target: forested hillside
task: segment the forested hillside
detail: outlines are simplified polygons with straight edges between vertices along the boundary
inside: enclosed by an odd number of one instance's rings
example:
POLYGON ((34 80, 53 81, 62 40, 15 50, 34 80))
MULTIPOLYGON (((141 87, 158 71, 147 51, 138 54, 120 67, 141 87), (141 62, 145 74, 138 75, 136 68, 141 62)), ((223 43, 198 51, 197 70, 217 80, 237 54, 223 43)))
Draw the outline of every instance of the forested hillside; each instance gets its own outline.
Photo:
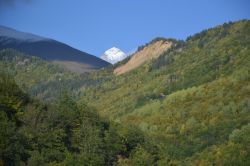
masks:
POLYGON ((250 38, 249 21, 241 21, 234 23, 228 23, 199 33, 191 37, 184 43, 180 42, 158 58, 158 59, 145 64, 135 70, 120 76, 110 76, 99 71, 99 75, 93 72, 92 77, 102 77, 108 80, 96 86, 88 91, 84 90, 83 94, 89 98, 88 102, 92 103, 98 108, 100 108, 101 113, 111 116, 118 117, 144 105, 152 100, 161 99, 176 91, 208 83, 217 79, 229 76, 241 68, 246 72, 249 65, 249 49, 250 38))
POLYGON ((249 160, 249 141, 242 141, 249 136, 249 132, 250 114, 250 91, 249 87, 250 63, 250 21, 241 21, 234 23, 226 23, 222 25, 211 29, 205 30, 188 38, 184 43, 180 42, 157 59, 143 65, 137 69, 120 76, 115 76, 96 87, 90 88, 82 92, 85 96, 81 99, 96 107, 98 112, 103 116, 108 117, 124 125, 131 124, 135 125, 153 138, 159 149, 162 158, 158 162, 169 163, 175 162, 181 164, 189 163, 192 165, 198 164, 211 165, 225 165, 242 162, 240 165, 245 165, 249 160), (234 134, 242 132, 237 136, 238 141, 232 139, 234 134), (243 154, 237 156, 234 154, 243 154))
POLYGON ((0 165, 35 165, 33 166, 43 165, 112 165, 117 162, 119 157, 128 157, 138 146, 143 147, 149 147, 153 146, 147 137, 138 129, 132 126, 128 128, 101 118, 95 110, 89 107, 84 103, 76 103, 67 91, 62 92, 56 102, 46 105, 38 101, 33 99, 19 89, 12 77, 5 73, 0 72, 0 137, 0 165))
POLYGON ((89 83, 83 79, 85 78, 84 74, 81 76, 66 70, 61 67, 47 62, 37 57, 27 55, 19 52, 12 49, 7 49, 0 51, 0 65, 1 69, 10 75, 14 77, 17 83, 21 88, 32 96, 37 97, 46 101, 50 101, 55 99, 60 92, 62 90, 67 87, 67 89, 74 93, 81 87, 85 84, 89 83))
MULTIPOLYGON (((155 59, 146 60, 139 66, 120 75, 114 74, 114 70, 126 64, 133 56, 111 67, 83 75, 73 73, 35 57, 23 54, 14 50, 4 50, 0 52, 0 106, 1 110, 0 133, 0 165, 117 165, 121 166, 182 165, 250 165, 250 48, 250 21, 244 20, 233 23, 231 22, 201 32, 189 37, 184 42, 171 39, 163 39, 172 42, 172 46, 155 59)), ((137 52, 150 46, 152 42, 140 48, 137 52)))

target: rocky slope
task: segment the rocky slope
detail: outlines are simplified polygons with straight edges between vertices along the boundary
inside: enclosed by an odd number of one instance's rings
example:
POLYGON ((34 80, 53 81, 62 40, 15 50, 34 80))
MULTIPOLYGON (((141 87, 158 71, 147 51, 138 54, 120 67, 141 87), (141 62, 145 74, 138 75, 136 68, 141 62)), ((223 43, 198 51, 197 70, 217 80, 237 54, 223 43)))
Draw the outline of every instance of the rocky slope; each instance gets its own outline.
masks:
POLYGON ((114 71, 115 74, 120 75, 130 71, 138 67, 142 64, 158 57, 166 51, 172 46, 172 42, 171 41, 159 40, 157 41, 155 41, 150 44, 142 49, 143 50, 138 51, 132 55, 132 56, 128 62, 123 65, 117 67, 114 71))

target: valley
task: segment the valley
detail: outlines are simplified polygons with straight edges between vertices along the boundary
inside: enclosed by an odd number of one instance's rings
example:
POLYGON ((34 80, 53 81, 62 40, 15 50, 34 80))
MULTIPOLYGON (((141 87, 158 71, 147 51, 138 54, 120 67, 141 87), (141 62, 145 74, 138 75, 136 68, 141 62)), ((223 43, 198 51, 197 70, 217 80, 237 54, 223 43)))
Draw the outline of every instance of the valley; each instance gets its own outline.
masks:
MULTIPOLYGON (((6 40, 0 35, 0 106, 1 110, 0 133, 0 165, 113 165, 124 166, 157 165, 161 166, 172 165, 250 165, 250 67, 250 20, 245 20, 227 23, 201 31, 183 40, 168 38, 156 38, 142 46, 138 47, 137 51, 123 60, 112 65, 98 58, 59 43, 60 47, 58 54, 59 59, 50 56, 49 50, 42 47, 38 54, 36 44, 23 41, 17 45, 12 43, 13 39, 6 40), (66 48, 72 52, 64 55, 66 48), (22 45, 28 45, 26 50, 21 48, 26 48, 22 45), (48 54, 48 59, 42 56, 48 54), (75 52, 74 56, 68 56, 75 52), (78 53, 82 55, 80 59, 78 53)), ((125 54, 117 53, 122 56, 125 54)))

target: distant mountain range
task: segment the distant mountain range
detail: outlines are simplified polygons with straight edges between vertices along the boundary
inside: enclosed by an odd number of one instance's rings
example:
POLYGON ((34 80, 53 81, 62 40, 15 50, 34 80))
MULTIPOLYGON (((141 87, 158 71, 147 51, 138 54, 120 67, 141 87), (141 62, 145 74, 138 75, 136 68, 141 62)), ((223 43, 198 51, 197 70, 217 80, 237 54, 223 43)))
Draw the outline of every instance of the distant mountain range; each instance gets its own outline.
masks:
POLYGON ((71 47, 61 42, 51 39, 43 37, 38 36, 33 34, 21 32, 4 26, 0 26, 0 50, 8 48, 11 48, 30 55, 39 57, 50 62, 61 65, 74 72, 82 73, 105 67, 109 65, 109 63, 99 58, 71 47))

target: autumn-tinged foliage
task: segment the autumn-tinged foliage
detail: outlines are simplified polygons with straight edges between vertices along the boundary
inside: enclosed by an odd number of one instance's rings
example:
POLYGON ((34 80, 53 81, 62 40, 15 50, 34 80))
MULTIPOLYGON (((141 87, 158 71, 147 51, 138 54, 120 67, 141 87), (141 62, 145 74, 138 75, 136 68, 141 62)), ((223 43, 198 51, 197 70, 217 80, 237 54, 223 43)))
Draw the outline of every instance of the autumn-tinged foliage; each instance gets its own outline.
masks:
POLYGON ((133 127, 125 128, 115 123, 101 118, 94 109, 89 107, 83 103, 78 104, 73 100, 68 91, 63 91, 55 103, 49 104, 43 104, 36 100, 30 98, 18 88, 13 79, 5 73, 0 73, 1 96, 0 104, 1 108, 0 117, 0 148, 0 165, 20 165, 21 163, 31 165, 54 165, 58 164, 67 165, 112 165, 118 160, 118 156, 127 157, 138 145, 142 146, 146 138, 140 130, 133 127))
MULTIPOLYGON (((190 37, 185 41, 174 41, 174 45, 157 59, 144 64, 138 68, 119 76, 114 76, 112 67, 83 75, 73 74, 57 66, 45 62, 38 58, 32 57, 10 50, 4 50, 0 52, 0 107, 0 165, 117 165, 121 166, 140 165, 163 165, 250 165, 250 49, 250 21, 243 20, 233 23, 226 23, 211 29, 205 30, 190 37), (43 99, 46 103, 38 100, 43 99)), ((155 40, 164 40, 160 37, 155 40)), ((122 62, 113 67, 119 66, 122 62)))
MULTIPOLYGON (((228 165, 228 163, 236 163, 232 165, 248 165, 249 159, 249 143, 245 142, 241 142, 235 143, 229 139, 231 134, 250 123, 250 91, 249 87, 250 77, 250 21, 241 21, 234 23, 227 23, 212 29, 206 30, 191 37, 185 42, 179 42, 159 58, 146 64, 135 70, 118 77, 113 77, 96 87, 83 91, 83 99, 91 105, 95 106, 102 116, 109 117, 123 125, 132 124, 139 128, 150 137, 157 146, 158 150, 158 161, 159 165, 185 165, 228 165)), ((121 163, 127 163, 134 157, 129 157, 121 163)), ((248 132, 245 132, 245 137, 249 136, 248 132)))

